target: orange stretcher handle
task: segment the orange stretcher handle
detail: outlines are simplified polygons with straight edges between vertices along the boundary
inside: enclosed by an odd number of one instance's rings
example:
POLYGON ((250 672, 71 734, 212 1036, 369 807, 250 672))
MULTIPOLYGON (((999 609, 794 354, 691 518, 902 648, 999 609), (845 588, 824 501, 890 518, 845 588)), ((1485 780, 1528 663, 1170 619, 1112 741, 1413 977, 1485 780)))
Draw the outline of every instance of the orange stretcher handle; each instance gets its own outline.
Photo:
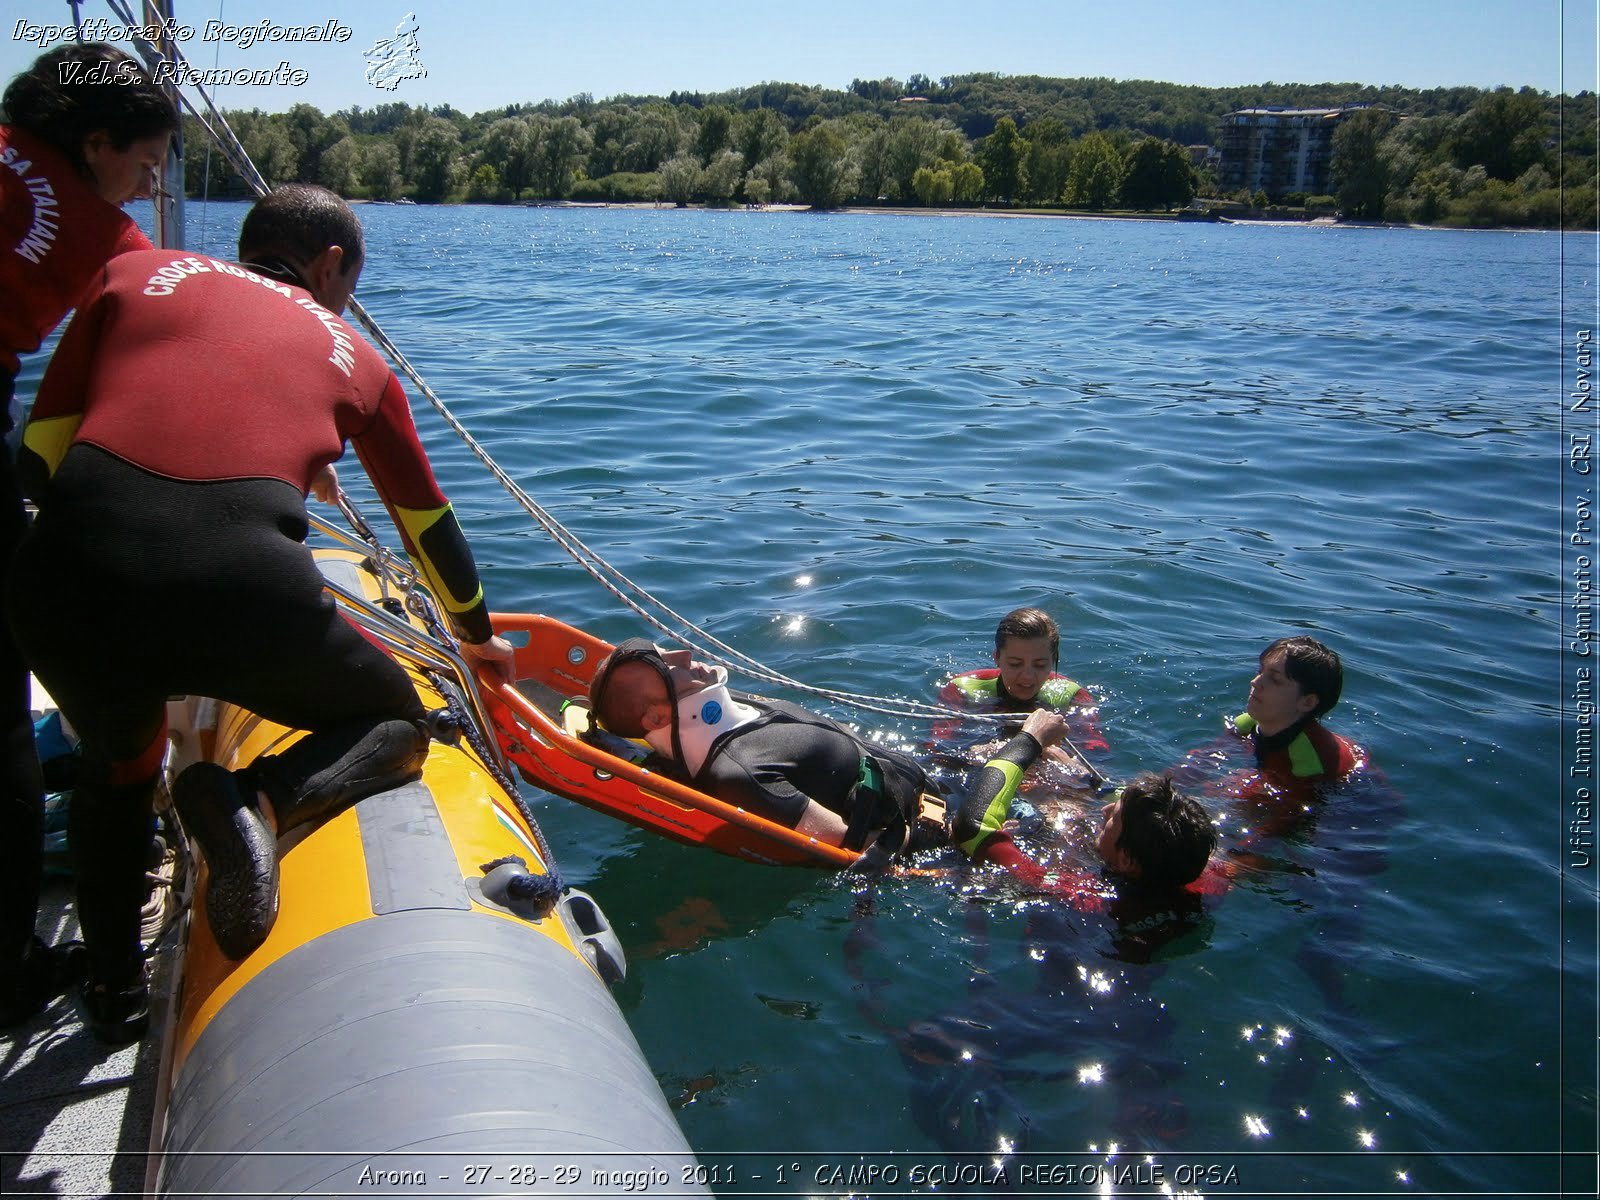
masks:
POLYGON ((530 733, 559 748, 563 754, 689 808, 695 809, 803 850, 821 860, 844 868, 857 862, 857 853, 835 846, 722 801, 612 755, 570 735, 511 684, 502 682, 480 665, 477 673, 480 686, 501 705, 491 715, 503 734, 518 741, 530 733), (502 721, 501 710, 520 726, 509 728, 502 721))

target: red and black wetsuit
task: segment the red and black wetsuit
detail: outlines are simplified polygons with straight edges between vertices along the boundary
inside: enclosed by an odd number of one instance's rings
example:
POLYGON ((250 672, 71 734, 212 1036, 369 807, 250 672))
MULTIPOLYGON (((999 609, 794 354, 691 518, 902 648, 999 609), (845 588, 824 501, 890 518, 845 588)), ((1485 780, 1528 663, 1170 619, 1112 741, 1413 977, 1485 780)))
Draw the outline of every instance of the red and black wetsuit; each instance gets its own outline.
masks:
MULTIPOLYGON (((78 300, 98 270, 115 254, 151 246, 130 218, 99 195, 58 152, 22 130, 0 124, 0 437, 11 429, 10 409, 21 355, 34 352, 78 300)), ((28 671, 7 624, 0 621, 0 963, 7 962, 33 935, 41 877, 42 851, 41 811, 43 786, 33 744, 28 671)), ((0 586, 9 575, 11 560, 25 528, 24 510, 10 454, 0 450, 0 586)))
POLYGON ((85 772, 97 790, 128 791, 100 821, 108 859, 137 838, 132 822, 159 764, 166 697, 187 692, 232 701, 283 725, 324 733, 354 721, 422 716, 422 706, 404 670, 339 616, 308 549, 305 498, 314 476, 352 442, 429 584, 464 637, 479 642, 491 634, 473 559, 418 441, 403 390, 376 352, 302 289, 205 255, 152 251, 122 255, 106 266, 62 338, 25 431, 20 470, 41 511, 20 550, 6 605, 24 653, 84 742, 85 772))
POLYGON ((1328 787, 1353 775, 1367 761, 1361 749, 1309 717, 1271 736, 1263 736, 1247 713, 1225 722, 1228 730, 1210 745, 1192 750, 1173 772, 1175 786, 1198 789, 1227 803, 1230 822, 1250 830, 1245 842, 1233 848, 1233 853, 1247 853, 1252 844, 1263 839, 1275 840, 1311 829, 1328 787), (1248 752, 1254 769, 1238 764, 1243 752, 1248 752))

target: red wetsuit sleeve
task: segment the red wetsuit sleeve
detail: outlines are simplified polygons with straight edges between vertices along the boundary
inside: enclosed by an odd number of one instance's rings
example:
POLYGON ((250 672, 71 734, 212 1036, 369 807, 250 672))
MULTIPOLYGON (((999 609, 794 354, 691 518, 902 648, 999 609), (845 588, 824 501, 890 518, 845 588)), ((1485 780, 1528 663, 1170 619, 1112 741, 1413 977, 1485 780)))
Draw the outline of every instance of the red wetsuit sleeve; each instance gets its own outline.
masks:
POLYGON ((406 548, 459 633, 469 642, 481 642, 493 635, 474 558, 451 507, 439 487, 419 439, 403 389, 391 372, 372 423, 350 439, 362 464, 399 529, 406 548))
POLYGON ((1358 751, 1349 741, 1318 724, 1314 723, 1305 730, 1324 768, 1324 775, 1331 779, 1341 778, 1355 769, 1360 760, 1358 751))
POLYGON ((1007 833, 998 833, 982 844, 972 857, 975 864, 993 863, 1002 867, 1028 888, 1067 900, 1080 910, 1093 911, 1104 907, 1104 898, 1098 876, 1087 872, 1048 870, 1022 852, 1007 833))

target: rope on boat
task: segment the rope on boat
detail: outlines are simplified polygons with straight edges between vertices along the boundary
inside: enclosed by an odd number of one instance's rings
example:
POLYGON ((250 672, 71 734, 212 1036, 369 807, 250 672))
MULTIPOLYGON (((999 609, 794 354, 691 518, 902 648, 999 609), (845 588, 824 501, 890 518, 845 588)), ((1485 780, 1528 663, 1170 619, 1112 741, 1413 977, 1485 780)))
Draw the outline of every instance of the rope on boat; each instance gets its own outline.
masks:
MULTIPOLYGON (((444 701, 443 709, 433 715, 431 735, 448 741, 456 737, 464 738, 475 756, 515 804, 533 836, 544 870, 559 894, 569 887, 561 876, 540 824, 494 748, 486 741, 455 679, 420 662, 415 663, 444 701)), ((372 567, 380 588, 380 607, 389 608, 391 583, 405 598, 404 604, 422 620, 427 633, 437 644, 456 651, 458 641, 440 617, 437 607, 420 584, 419 577, 409 561, 387 549, 352 500, 341 492, 336 504, 354 532, 372 551, 372 567)))
POLYGON ((747 677, 846 703, 858 708, 903 717, 1000 721, 1003 717, 908 700, 874 696, 814 686, 777 671, 744 654, 698 626, 608 562, 530 496, 479 443, 358 302, 352 298, 351 312, 479 461, 535 522, 601 586, 658 632, 688 644, 701 658, 737 670, 747 677), (651 605, 675 624, 668 624, 644 606, 651 605))
MULTIPOLYGON (((895 717, 1001 724, 1008 714, 983 713, 901 698, 876 696, 807 684, 749 657, 686 618, 608 562, 528 494, 477 441, 355 297, 349 300, 350 312, 493 477, 554 542, 607 591, 659 633, 685 644, 699 657, 761 682, 785 687, 862 710, 895 717), (671 623, 653 614, 647 605, 662 613, 671 623)), ((245 148, 203 86, 192 84, 213 119, 209 121, 181 91, 178 98, 256 195, 264 196, 270 189, 245 148)), ((106 0, 128 28, 138 27, 123 0, 106 0)), ((181 51, 174 45, 166 51, 180 63, 188 65, 181 51)), ((387 554, 367 530, 351 525, 362 536, 387 554)), ((353 511, 341 504, 348 521, 353 511)))
MULTIPOLYGON (((215 122, 214 126, 196 107, 187 94, 174 86, 171 90, 185 109, 198 121, 234 169, 258 197, 265 195, 270 188, 220 110, 216 108, 205 88, 197 83, 191 83, 215 122)), ((147 38, 136 38, 134 44, 149 67, 163 54, 170 60, 188 68, 188 61, 175 42, 163 47, 147 38)), ((144 22, 135 20, 125 0, 107 0, 107 4, 128 30, 143 29, 144 22)), ((194 78, 187 69, 184 76, 194 78)))

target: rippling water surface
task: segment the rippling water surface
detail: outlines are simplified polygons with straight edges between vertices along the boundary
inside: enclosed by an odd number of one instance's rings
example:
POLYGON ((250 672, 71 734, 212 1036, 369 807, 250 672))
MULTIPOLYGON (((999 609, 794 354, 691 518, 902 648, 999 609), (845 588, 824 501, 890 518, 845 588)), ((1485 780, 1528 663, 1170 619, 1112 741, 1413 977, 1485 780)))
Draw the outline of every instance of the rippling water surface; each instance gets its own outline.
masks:
MULTIPOLYGON (((548 796, 536 801, 567 875, 602 900, 632 960, 620 998, 692 1144, 702 1151, 1065 1151, 1166 1148, 1236 1165, 1249 1194, 1496 1192, 1555 1187, 1550 1161, 1508 1155, 1553 1149, 1560 1119, 1594 1126, 1594 1093, 1562 1079, 1560 971, 1592 1014, 1593 949, 1560 945, 1562 803, 1558 779, 1560 238, 1543 235, 798 214, 366 207, 372 258, 359 295, 457 413, 532 494, 624 571, 745 652, 818 685, 928 698, 948 671, 984 664, 995 620, 1025 602, 1047 608, 1064 627, 1063 669, 1100 693, 1112 775, 1173 763, 1241 708, 1258 649, 1283 632, 1315 632, 1345 656, 1346 694, 1329 723, 1370 750, 1398 802, 1330 801, 1319 825, 1239 884, 1164 970, 1122 963, 1101 919, 993 890, 986 899, 939 880, 895 880, 864 891, 825 875, 764 869, 669 844, 548 796)), ((419 424, 476 548, 495 607, 546 611, 617 638, 637 623, 550 544, 419 403, 419 424)), ((210 245, 227 246, 241 209, 214 205, 202 216, 210 245)), ((1569 287, 1593 288, 1592 245, 1569 264, 1569 287)), ((919 728, 843 711, 887 736, 920 739, 919 728)))

